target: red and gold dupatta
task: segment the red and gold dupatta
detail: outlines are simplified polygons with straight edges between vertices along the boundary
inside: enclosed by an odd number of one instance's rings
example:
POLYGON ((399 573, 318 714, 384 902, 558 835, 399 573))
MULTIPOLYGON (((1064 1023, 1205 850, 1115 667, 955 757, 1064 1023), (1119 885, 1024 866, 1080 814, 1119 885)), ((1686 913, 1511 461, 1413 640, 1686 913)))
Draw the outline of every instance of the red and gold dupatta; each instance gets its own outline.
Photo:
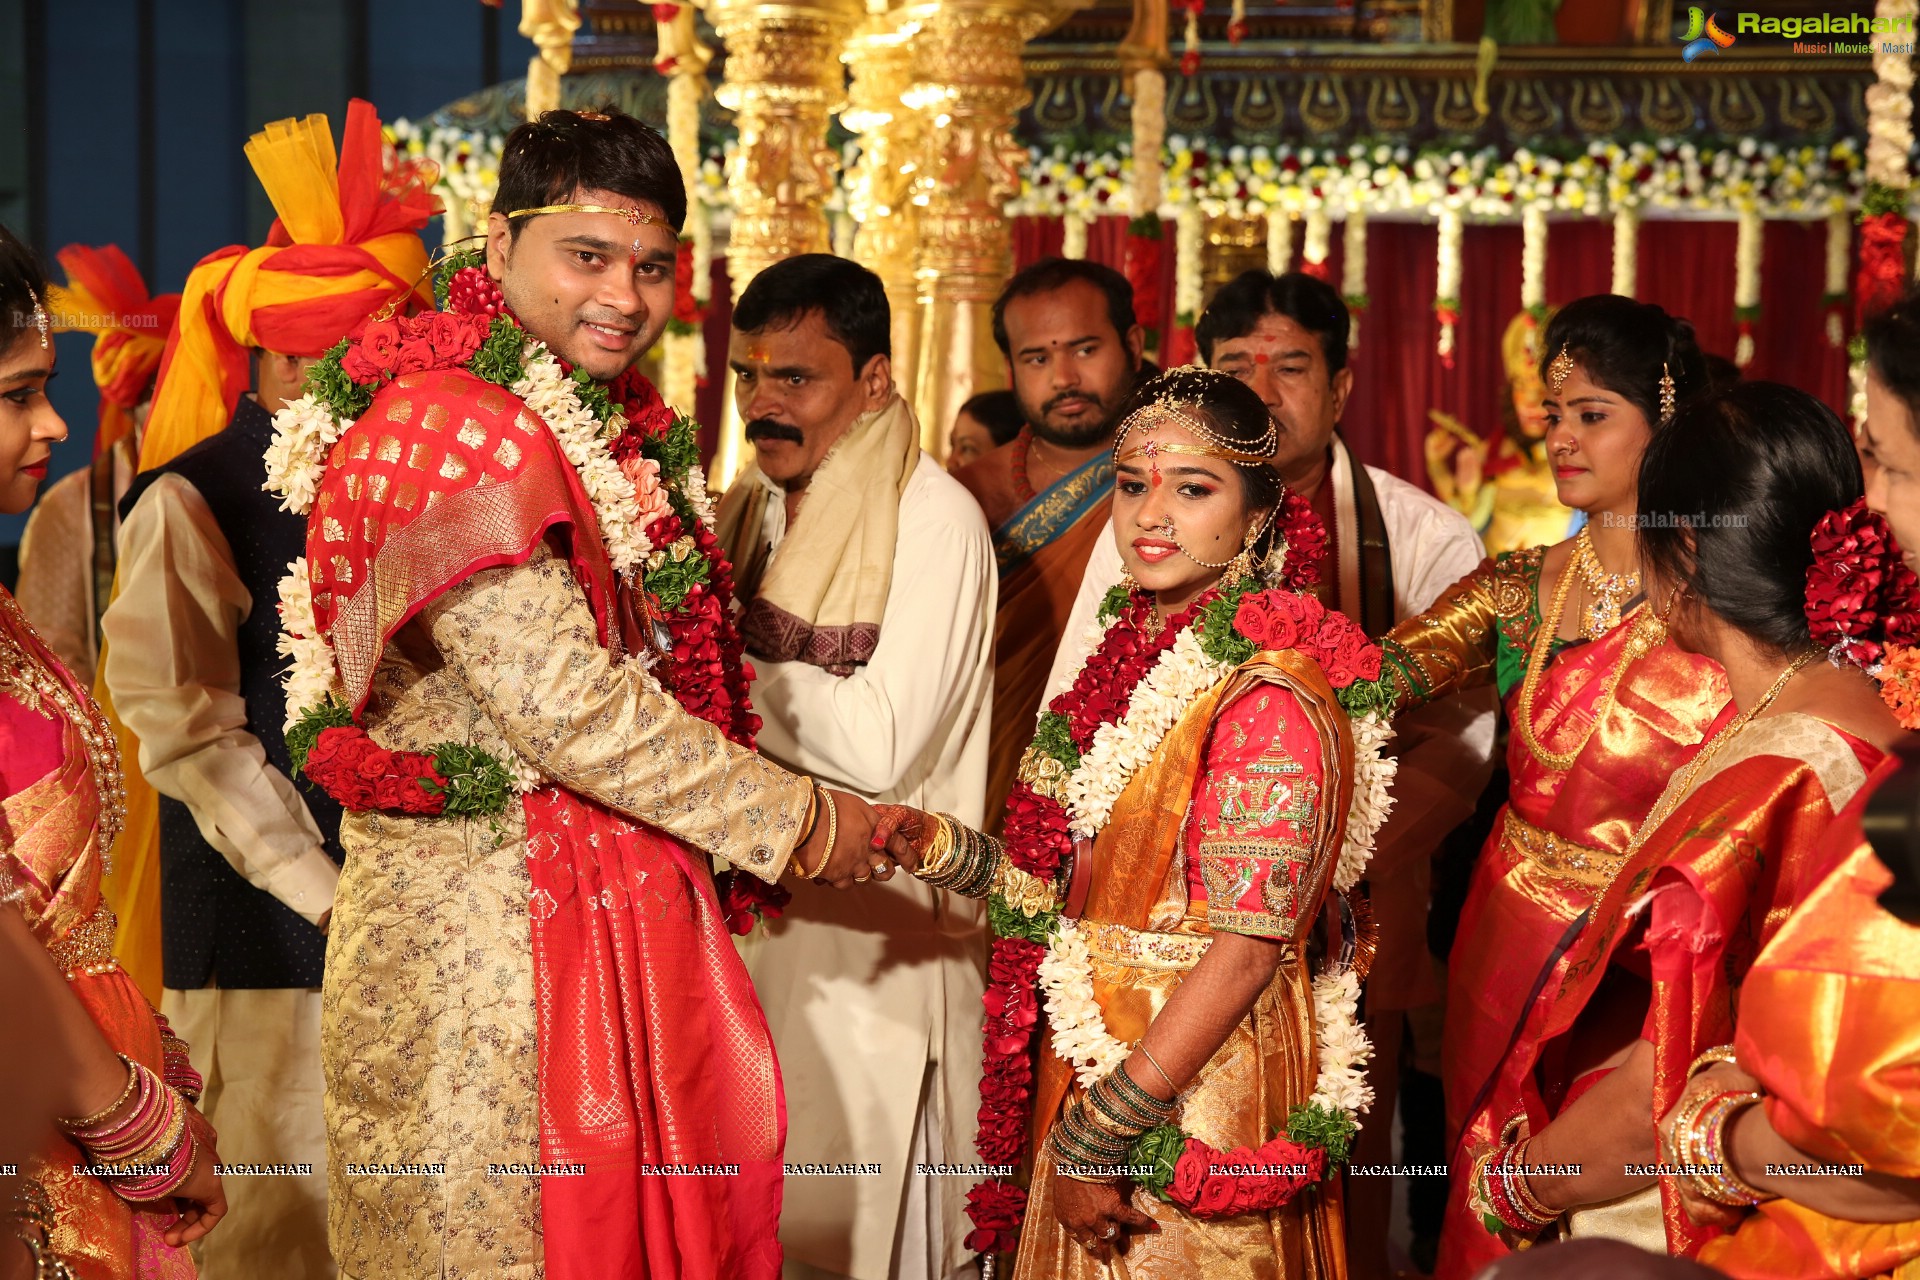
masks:
MULTIPOLYGON (((9 593, 0 588, 0 748, 7 756, 0 766, 0 859, 20 898, 10 909, 20 909, 33 933, 69 977, 69 986, 112 1047, 159 1073, 166 1069, 156 1013, 124 970, 83 971, 110 959, 114 920, 99 896, 104 844, 112 837, 99 771, 117 768, 116 760, 90 758, 82 727, 39 689, 47 680, 58 684, 101 736, 107 731, 84 690, 32 630, 9 593)), ((35 1172, 55 1209, 51 1248, 83 1280, 186 1280, 197 1273, 187 1250, 168 1247, 161 1235, 174 1218, 170 1202, 136 1209, 100 1181, 74 1172, 87 1158, 65 1138, 55 1138, 35 1172)))
MULTIPOLYGON (((622 817, 562 786, 548 785, 524 797, 533 899, 530 912, 539 1050, 543 1225, 547 1274, 557 1280, 666 1278, 772 1280, 781 1265, 777 1239, 786 1113, 770 1033, 722 918, 706 858, 673 837, 622 817)), ((473 572, 525 562, 545 537, 558 539, 592 606, 602 643, 616 656, 634 649, 633 609, 611 571, 589 499, 544 422, 509 392, 458 370, 407 375, 389 385, 335 447, 308 526, 308 557, 316 617, 333 645, 351 705, 363 706, 383 647, 422 607, 473 572)))

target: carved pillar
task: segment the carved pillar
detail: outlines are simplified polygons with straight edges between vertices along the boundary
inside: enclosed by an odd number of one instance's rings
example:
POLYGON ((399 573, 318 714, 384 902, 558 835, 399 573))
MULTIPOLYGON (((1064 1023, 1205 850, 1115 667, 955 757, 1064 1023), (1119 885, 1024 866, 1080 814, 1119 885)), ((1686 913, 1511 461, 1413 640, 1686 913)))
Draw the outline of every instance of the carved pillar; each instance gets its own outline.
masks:
POLYGON ((524 0, 518 31, 536 45, 536 56, 530 60, 525 91, 525 113, 530 121, 544 112, 561 107, 561 79, 570 69, 573 38, 581 23, 577 0, 524 0))
MULTIPOLYGON (((763 3, 758 0, 707 0, 704 11, 727 48, 724 82, 715 90, 716 101, 734 113, 738 147, 728 166, 727 183, 734 210, 727 250, 731 289, 735 301, 751 279, 771 263, 802 253, 831 251, 824 205, 837 180, 838 158, 825 140, 830 117, 845 101, 841 51, 862 13, 858 0, 806 0, 800 3, 763 3)), ((744 451, 743 425, 730 407, 722 426, 713 472, 716 484, 724 486, 737 470, 744 451)))
POLYGON ((840 54, 861 13, 855 0, 812 0, 808 3, 760 3, 755 0, 709 0, 705 11, 727 48, 725 80, 714 93, 720 104, 733 112, 739 141, 726 178, 735 209, 728 247, 729 268, 735 299, 750 279, 772 262, 801 253, 831 250, 823 206, 837 179, 838 158, 825 141, 829 118, 846 100, 840 54))
POLYGON ((958 406, 977 390, 1007 386, 1007 367, 991 336, 991 303, 1012 272, 1011 234, 1004 206, 1019 191, 1028 153, 1012 132, 1017 113, 1029 100, 1021 58, 1024 42, 1060 19, 1069 8, 984 0, 945 0, 907 11, 922 27, 913 42, 911 104, 925 111, 926 133, 913 199, 921 208, 917 270, 921 356, 913 395, 927 449, 943 459, 948 431, 958 406))
POLYGON ((919 331, 915 254, 920 216, 911 194, 923 144, 920 113, 904 104, 913 82, 911 41, 919 24, 902 21, 897 13, 872 15, 850 42, 845 60, 851 71, 848 106, 841 114, 841 124, 858 137, 859 155, 846 179, 848 213, 857 225, 852 242, 852 258, 880 276, 885 286, 892 317, 893 368, 897 386, 906 396, 914 393, 919 331))
POLYGON ((1203 257, 1203 305, 1209 304, 1220 288, 1245 271, 1268 266, 1267 227, 1264 219, 1242 218, 1220 215, 1208 218, 1205 234, 1206 245, 1203 257))

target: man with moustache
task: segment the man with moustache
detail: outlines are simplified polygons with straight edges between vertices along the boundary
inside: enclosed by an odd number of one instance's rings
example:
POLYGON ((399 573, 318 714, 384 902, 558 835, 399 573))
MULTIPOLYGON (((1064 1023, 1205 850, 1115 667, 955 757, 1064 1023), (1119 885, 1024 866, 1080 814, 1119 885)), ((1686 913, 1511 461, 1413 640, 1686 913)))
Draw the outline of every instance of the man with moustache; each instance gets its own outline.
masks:
MULTIPOLYGON (((721 500, 717 532, 738 572, 743 636, 759 674, 753 689, 762 753, 865 798, 982 819, 995 588, 989 531, 966 491, 920 448, 918 422, 892 385, 889 306, 879 277, 850 261, 817 253, 783 260, 749 282, 734 311, 729 361, 755 459, 721 500)), ((903 876, 853 895, 801 891, 769 931, 741 943, 773 1033, 789 1102, 788 1161, 825 1164, 878 1163, 877 1177, 790 1179, 781 1233, 789 1276, 943 1280, 966 1269, 965 1178, 922 1175, 918 1166, 969 1159, 980 1077, 983 915, 979 906, 903 876)))
POLYGON ((1041 692, 1089 557, 1107 530, 1113 486, 1111 445, 1116 416, 1141 374, 1144 332, 1133 318, 1133 291, 1123 275, 1108 267, 1083 260, 1049 259, 1016 274, 993 305, 994 337, 1010 363, 1013 385, 1027 424, 1018 437, 955 474, 981 505, 993 530, 999 578, 991 747, 987 795, 988 831, 999 833, 1005 800, 1041 708, 1041 692))
MULTIPOLYGON (((1329 548, 1316 594, 1378 637, 1402 619, 1419 614, 1484 558, 1481 544, 1466 517, 1419 488, 1378 468, 1360 465, 1337 429, 1354 381, 1347 359, 1350 313, 1332 285, 1302 273, 1279 275, 1255 268, 1234 279, 1217 294, 1194 329, 1197 346, 1206 364, 1244 380, 1262 396, 1281 438, 1279 468, 1288 486, 1309 500, 1329 533, 1329 548)), ((1368 875, 1379 948, 1366 984, 1367 1031, 1376 1049, 1369 1075, 1377 1097, 1353 1157, 1362 1164, 1388 1164, 1400 1057, 1410 1027, 1417 1047, 1430 1032, 1437 1059, 1438 1005, 1445 990, 1425 943, 1432 859, 1448 832, 1468 818, 1490 774, 1496 711, 1493 690, 1424 707, 1397 720, 1393 750, 1399 761, 1393 811, 1380 832, 1368 875)), ((1349 1267, 1356 1280, 1385 1275, 1390 1182, 1379 1178, 1348 1183, 1349 1267)), ((1123 568, 1113 537, 1107 536, 1088 564, 1047 688, 1049 696, 1065 686, 1086 655, 1083 637, 1104 593, 1121 579, 1123 568)))

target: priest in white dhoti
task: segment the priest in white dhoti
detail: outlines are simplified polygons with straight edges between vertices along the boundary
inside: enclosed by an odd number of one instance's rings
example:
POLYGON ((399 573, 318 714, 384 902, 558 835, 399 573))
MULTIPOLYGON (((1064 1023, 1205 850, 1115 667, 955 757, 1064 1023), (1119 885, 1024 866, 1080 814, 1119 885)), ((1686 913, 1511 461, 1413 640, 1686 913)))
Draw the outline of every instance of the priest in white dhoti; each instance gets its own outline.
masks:
MULTIPOLYGON (((1277 276, 1256 268, 1220 289, 1195 328, 1196 343, 1205 362, 1250 384, 1266 403, 1281 440, 1280 468, 1289 487, 1310 501, 1328 533, 1329 545, 1318 595, 1378 638, 1397 622, 1425 611, 1446 588, 1475 570, 1485 553, 1467 518, 1411 483, 1358 461, 1336 430, 1354 379, 1348 359, 1349 311, 1332 285, 1300 272, 1277 276)), ((1399 761, 1394 810, 1379 834, 1368 880, 1379 949, 1366 985, 1367 1031, 1376 1051, 1369 1075, 1378 1097, 1354 1155, 1358 1165, 1389 1164, 1400 1055, 1411 1035, 1415 1062, 1431 1059, 1437 1071, 1439 1009, 1445 985, 1426 945, 1432 859, 1445 836, 1469 817, 1490 775, 1497 709, 1490 687, 1467 697, 1434 703, 1397 720, 1393 751, 1399 761)), ((1120 581, 1124 568, 1112 536, 1101 539, 1088 564, 1042 706, 1065 688, 1088 652, 1089 627, 1107 590, 1120 581)), ((1389 1183, 1385 1178, 1350 1180, 1348 1198, 1349 1267, 1356 1280, 1387 1275, 1389 1183)))
MULTIPOLYGON (((736 569, 743 636, 758 673, 753 689, 761 751, 781 764, 864 796, 982 821, 986 781, 995 589, 994 549, 978 504, 919 447, 919 425, 891 382, 888 303, 878 277, 846 259, 809 254, 776 263, 750 282, 735 308, 729 360, 754 459, 720 503, 719 534, 736 569)), ((781 1233, 788 1277, 944 1280, 970 1266, 964 1200, 979 1102, 985 919, 978 905, 903 876, 850 893, 798 891, 782 918, 741 945, 774 1035, 788 1102, 787 1180, 781 1233)))

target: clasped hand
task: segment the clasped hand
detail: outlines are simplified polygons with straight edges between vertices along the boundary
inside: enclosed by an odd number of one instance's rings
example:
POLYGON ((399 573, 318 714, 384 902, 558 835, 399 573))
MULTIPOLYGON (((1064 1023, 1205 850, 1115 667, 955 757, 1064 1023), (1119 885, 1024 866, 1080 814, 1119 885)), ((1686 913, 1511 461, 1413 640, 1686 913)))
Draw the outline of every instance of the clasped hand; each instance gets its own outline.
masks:
POLYGON ((822 804, 832 803, 835 813, 833 822, 823 812, 789 864, 795 875, 844 890, 871 879, 889 881, 897 866, 911 871, 919 865, 919 845, 930 825, 919 810, 897 805, 873 805, 848 792, 828 789, 822 792, 822 804))

